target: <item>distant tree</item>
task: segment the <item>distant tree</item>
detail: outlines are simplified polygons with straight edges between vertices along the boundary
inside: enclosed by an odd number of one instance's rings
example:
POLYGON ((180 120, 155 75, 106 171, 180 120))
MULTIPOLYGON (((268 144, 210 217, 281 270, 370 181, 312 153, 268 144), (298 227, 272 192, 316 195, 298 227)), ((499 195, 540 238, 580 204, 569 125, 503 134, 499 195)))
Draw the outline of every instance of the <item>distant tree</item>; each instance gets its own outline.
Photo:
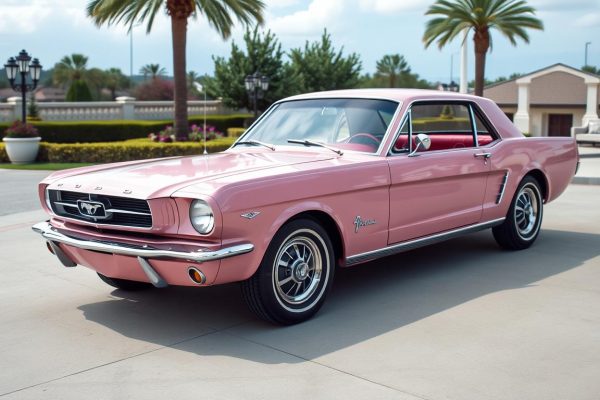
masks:
POLYGON ((225 105, 235 108, 252 108, 252 104, 245 88, 245 77, 258 71, 270 79, 269 90, 264 94, 264 98, 259 101, 258 108, 262 110, 275 101, 297 93, 301 90, 299 76, 284 59, 285 54, 281 48, 281 44, 273 33, 269 31, 260 33, 256 27, 253 31, 247 30, 244 36, 245 52, 236 43, 232 43, 231 53, 228 59, 221 57, 213 57, 215 65, 215 71, 214 78, 205 79, 208 94, 214 98, 221 97, 225 105))
POLYGON ((595 67, 590 65, 586 65, 581 68, 583 71, 598 75, 600 75, 600 67, 595 67))
POLYGON ((91 101, 93 98, 89 85, 93 79, 93 74, 90 74, 87 67, 88 57, 81 54, 75 53, 69 56, 65 56, 53 67, 53 83, 64 88, 68 88, 66 98, 67 101, 91 101))
POLYGON ((418 74, 412 73, 407 61, 402 55, 397 54, 395 55, 386 55, 376 63, 376 73, 372 76, 368 74, 361 77, 361 82, 359 86, 365 88, 373 87, 378 88, 392 87, 403 88, 419 88, 428 89, 434 86, 427 81, 420 78, 418 74))
POLYGON ((66 101, 73 102, 79 102, 92 101, 93 97, 89 87, 85 81, 81 79, 79 79, 72 82, 66 94, 66 101))
POLYGON ((196 89, 196 84, 201 82, 201 77, 197 72, 193 71, 188 71, 186 77, 187 84, 188 90, 188 96, 189 98, 194 97, 198 97, 200 94, 197 88, 196 89))
POLYGON ((529 43, 529 37, 526 28, 543 30, 543 22, 535 17, 535 9, 527 4, 527 0, 438 0, 427 10, 426 15, 433 15, 437 16, 427 22, 423 40, 426 48, 436 41, 440 49, 448 44, 466 29, 474 31, 475 63, 475 95, 482 96, 485 83, 485 66, 487 53, 491 46, 491 29, 496 29, 516 47, 516 38, 522 39, 525 43, 529 43))
POLYGON ((377 73, 379 77, 387 78, 389 83, 389 87, 392 88, 396 87, 399 75, 403 73, 410 72, 410 67, 409 69, 408 64, 403 56, 398 54, 391 55, 385 55, 381 60, 377 61, 376 67, 377 73))
POLYGON ((234 17, 245 26, 255 22, 262 23, 264 4, 262 0, 90 0, 87 7, 87 13, 97 25, 122 23, 131 28, 135 22, 147 22, 147 32, 151 31, 155 17, 164 10, 170 16, 171 24, 173 56, 175 115, 175 132, 178 138, 185 139, 188 135, 187 91, 186 72, 186 48, 188 23, 190 18, 195 18, 199 15, 206 18, 210 27, 214 28, 224 39, 228 38, 234 25, 234 17))
POLYGON ((143 101, 147 101, 168 100, 174 100, 174 85, 173 81, 169 81, 158 78, 145 82, 140 85, 136 87, 134 92, 136 99, 143 101))
POLYGON ((362 68, 362 64, 359 55, 355 53, 345 56, 343 54, 343 48, 336 52, 331 40, 330 34, 325 30, 320 40, 312 43, 306 42, 304 48, 292 49, 290 55, 292 62, 292 67, 299 75, 301 79, 301 85, 302 91, 307 92, 353 88, 358 86, 360 82, 360 72, 362 68))
POLYGON ((110 91, 111 95, 111 100, 114 100, 116 97, 116 93, 118 90, 127 89, 131 87, 131 82, 129 77, 125 76, 119 68, 110 68, 104 71, 103 70, 102 82, 102 86, 110 91))
POLYGON ((144 77, 144 79, 147 79, 149 75, 151 79, 154 80, 165 75, 166 74, 166 70, 165 68, 160 66, 160 64, 147 64, 142 67, 141 66, 140 72, 144 77))
POLYGON ((8 88, 9 87, 9 83, 7 78, 5 69, 0 69, 0 89, 8 88))
POLYGON ((40 121, 41 119, 39 115, 39 110, 35 97, 35 91, 31 91, 33 92, 30 92, 29 99, 27 103, 27 120, 30 121, 40 121))

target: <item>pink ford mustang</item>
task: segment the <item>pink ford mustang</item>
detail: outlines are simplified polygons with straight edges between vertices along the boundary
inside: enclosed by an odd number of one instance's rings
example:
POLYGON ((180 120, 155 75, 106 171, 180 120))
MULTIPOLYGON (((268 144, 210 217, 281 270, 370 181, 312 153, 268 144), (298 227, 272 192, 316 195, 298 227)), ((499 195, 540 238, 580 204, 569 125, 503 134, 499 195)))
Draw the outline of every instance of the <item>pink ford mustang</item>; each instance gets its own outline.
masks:
POLYGON ((250 308, 260 317, 278 324, 292 324, 308 319, 319 310, 331 285, 336 267, 350 266, 490 227, 500 246, 517 251, 531 246, 539 234, 544 205, 564 192, 578 166, 577 149, 573 138, 524 138, 493 102, 473 96, 414 90, 353 90, 300 95, 274 104, 228 151, 212 155, 148 160, 83 168, 54 173, 39 184, 39 196, 51 219, 32 227, 45 238, 49 249, 67 267, 82 265, 94 269, 105 283, 124 290, 173 285, 202 286, 241 281, 243 294, 250 308))

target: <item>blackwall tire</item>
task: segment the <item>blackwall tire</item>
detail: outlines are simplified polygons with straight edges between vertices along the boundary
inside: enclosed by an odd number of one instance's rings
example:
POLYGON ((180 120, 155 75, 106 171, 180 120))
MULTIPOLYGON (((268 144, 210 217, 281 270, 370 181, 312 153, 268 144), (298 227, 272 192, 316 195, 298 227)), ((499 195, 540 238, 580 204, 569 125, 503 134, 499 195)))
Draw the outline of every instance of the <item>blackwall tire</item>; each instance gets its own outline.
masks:
POLYGON ((333 281, 335 266, 335 257, 331 240, 323 227, 311 219, 297 219, 286 224, 278 231, 271 242, 256 273, 246 281, 242 282, 242 294, 250 309, 260 318, 275 324, 290 325, 302 322, 312 317, 321 307, 333 281))
POLYGON ((513 250, 522 250, 530 247, 535 241, 539 234, 543 216, 543 197, 541 191, 539 182, 534 178, 530 176, 526 176, 521 182, 512 201, 505 221, 500 225, 493 228, 493 234, 495 239, 500 246, 506 249, 513 250))

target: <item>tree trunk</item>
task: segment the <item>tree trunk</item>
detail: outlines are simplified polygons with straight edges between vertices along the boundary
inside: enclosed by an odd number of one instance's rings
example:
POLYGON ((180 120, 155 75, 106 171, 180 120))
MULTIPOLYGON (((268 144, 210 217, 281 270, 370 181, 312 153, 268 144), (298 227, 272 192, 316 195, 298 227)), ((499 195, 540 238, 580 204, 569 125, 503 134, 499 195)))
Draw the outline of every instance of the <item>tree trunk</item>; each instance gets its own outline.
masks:
POLYGON ((474 39, 475 55, 475 90, 474 94, 477 96, 483 97, 483 91, 485 83, 485 71, 486 55, 489 48, 489 32, 487 27, 475 31, 474 39))
POLYGON ((187 18, 179 18, 175 15, 171 15, 172 35, 173 59, 174 85, 174 124, 175 134, 178 140, 188 140, 188 128, 187 95, 186 64, 186 47, 187 25, 187 18))
POLYGON ((476 52, 475 57, 475 89, 474 94, 477 96, 483 97, 483 90, 485 82, 485 72, 486 52, 476 52))

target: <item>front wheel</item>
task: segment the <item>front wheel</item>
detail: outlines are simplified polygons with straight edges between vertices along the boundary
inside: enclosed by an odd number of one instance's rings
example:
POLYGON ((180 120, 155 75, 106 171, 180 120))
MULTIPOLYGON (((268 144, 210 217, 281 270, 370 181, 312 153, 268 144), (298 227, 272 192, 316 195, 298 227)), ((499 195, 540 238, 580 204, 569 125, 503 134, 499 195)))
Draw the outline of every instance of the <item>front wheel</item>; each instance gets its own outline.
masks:
POLYGON ((504 222, 500 225, 493 228, 493 235, 499 245, 505 249, 514 250, 521 250, 530 247, 536 239, 540 230, 543 214, 543 199, 541 193, 540 186, 537 180, 531 176, 527 176, 521 182, 512 201, 508 214, 504 222))
POLYGON ((259 317, 270 322, 283 325, 289 325, 305 321, 314 315, 321 307, 333 280, 335 260, 333 248, 327 232, 316 222, 310 219, 298 219, 285 224, 273 238, 257 271, 251 278, 242 283, 242 293, 251 310, 259 317))

